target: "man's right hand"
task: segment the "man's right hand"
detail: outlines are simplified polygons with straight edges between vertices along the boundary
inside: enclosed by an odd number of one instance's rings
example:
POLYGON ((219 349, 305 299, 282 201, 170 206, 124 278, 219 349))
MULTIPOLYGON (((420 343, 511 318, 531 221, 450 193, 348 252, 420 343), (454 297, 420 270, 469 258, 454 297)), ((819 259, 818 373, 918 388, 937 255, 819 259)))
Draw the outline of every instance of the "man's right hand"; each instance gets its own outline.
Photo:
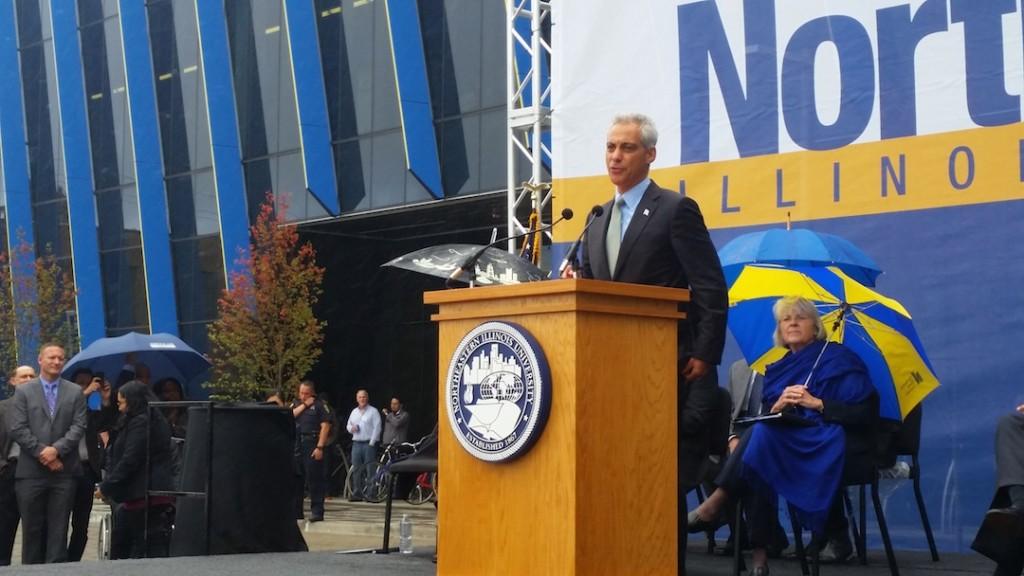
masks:
POLYGON ((58 458, 56 458, 46 466, 52 472, 60 472, 63 470, 63 466, 62 461, 58 458))
POLYGON ((82 391, 83 395, 88 395, 101 389, 102 384, 102 380, 97 377, 93 378, 89 385, 85 387, 82 391))
POLYGON ((39 456, 39 462, 45 466, 49 467, 51 463, 58 459, 59 454, 56 449, 52 446, 48 446, 43 448, 39 456))
POLYGON ((577 273, 575 269, 571 264, 564 269, 560 275, 560 278, 567 279, 573 279, 577 277, 577 273))

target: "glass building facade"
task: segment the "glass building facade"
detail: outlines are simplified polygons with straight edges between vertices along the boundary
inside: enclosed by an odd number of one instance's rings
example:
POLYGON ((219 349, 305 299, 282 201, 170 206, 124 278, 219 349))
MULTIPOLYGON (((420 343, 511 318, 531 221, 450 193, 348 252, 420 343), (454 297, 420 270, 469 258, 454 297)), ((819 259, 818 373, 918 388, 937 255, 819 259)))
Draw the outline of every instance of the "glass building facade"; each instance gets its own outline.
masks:
POLYGON ((339 220, 458 197, 504 192, 506 181, 505 3, 491 0, 0 0, 0 81, 10 88, 0 95, 0 229, 4 248, 29 241, 37 255, 51 253, 76 278, 78 326, 84 345, 100 337, 133 331, 174 332, 198 349, 207 349, 207 327, 216 316, 216 300, 230 281, 240 249, 248 244, 248 225, 269 192, 293 222, 339 220))

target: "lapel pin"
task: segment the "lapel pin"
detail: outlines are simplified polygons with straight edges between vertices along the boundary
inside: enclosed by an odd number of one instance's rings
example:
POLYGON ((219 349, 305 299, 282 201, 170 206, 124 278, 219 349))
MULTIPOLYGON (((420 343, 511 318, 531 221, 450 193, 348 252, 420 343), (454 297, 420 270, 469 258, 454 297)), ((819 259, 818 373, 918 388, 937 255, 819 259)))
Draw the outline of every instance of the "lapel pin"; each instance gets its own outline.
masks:
POLYGON ((646 207, 643 211, 643 215, 645 216, 649 216, 650 213, 648 208, 647 210, 646 207))

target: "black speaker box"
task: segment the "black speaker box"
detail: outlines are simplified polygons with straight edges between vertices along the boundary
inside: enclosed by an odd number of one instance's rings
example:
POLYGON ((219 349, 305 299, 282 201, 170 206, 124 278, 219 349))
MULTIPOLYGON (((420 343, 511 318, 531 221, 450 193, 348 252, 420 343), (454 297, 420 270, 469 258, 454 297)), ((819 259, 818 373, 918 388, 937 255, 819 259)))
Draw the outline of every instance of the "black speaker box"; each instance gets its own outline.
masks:
POLYGON ((188 413, 188 425, 180 481, 180 490, 192 492, 205 492, 211 464, 212 474, 209 495, 209 549, 204 514, 205 501, 201 498, 178 498, 175 527, 171 543, 171 556, 247 553, 305 551, 307 547, 295 519, 294 497, 297 481, 293 461, 295 427, 292 413, 285 408, 263 405, 226 405, 214 404, 212 419, 212 458, 209 459, 211 432, 208 422, 208 408, 190 407, 188 413))

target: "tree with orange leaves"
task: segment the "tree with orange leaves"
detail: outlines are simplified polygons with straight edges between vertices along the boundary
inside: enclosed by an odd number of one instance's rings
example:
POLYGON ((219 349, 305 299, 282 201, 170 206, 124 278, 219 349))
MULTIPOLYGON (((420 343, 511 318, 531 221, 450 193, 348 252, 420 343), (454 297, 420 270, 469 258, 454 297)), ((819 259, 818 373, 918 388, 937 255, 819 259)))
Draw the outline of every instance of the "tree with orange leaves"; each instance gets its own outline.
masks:
POLYGON ((262 400, 278 390, 290 396, 320 356, 325 323, 317 318, 314 309, 322 293, 323 267, 317 267, 315 250, 309 242, 300 243, 296 227, 285 222, 281 215, 287 212, 281 201, 275 210, 274 197, 269 193, 251 230, 249 254, 238 257, 240 271, 231 274, 230 286, 218 301, 218 318, 209 328, 210 357, 214 372, 208 386, 215 398, 235 400, 262 400))

